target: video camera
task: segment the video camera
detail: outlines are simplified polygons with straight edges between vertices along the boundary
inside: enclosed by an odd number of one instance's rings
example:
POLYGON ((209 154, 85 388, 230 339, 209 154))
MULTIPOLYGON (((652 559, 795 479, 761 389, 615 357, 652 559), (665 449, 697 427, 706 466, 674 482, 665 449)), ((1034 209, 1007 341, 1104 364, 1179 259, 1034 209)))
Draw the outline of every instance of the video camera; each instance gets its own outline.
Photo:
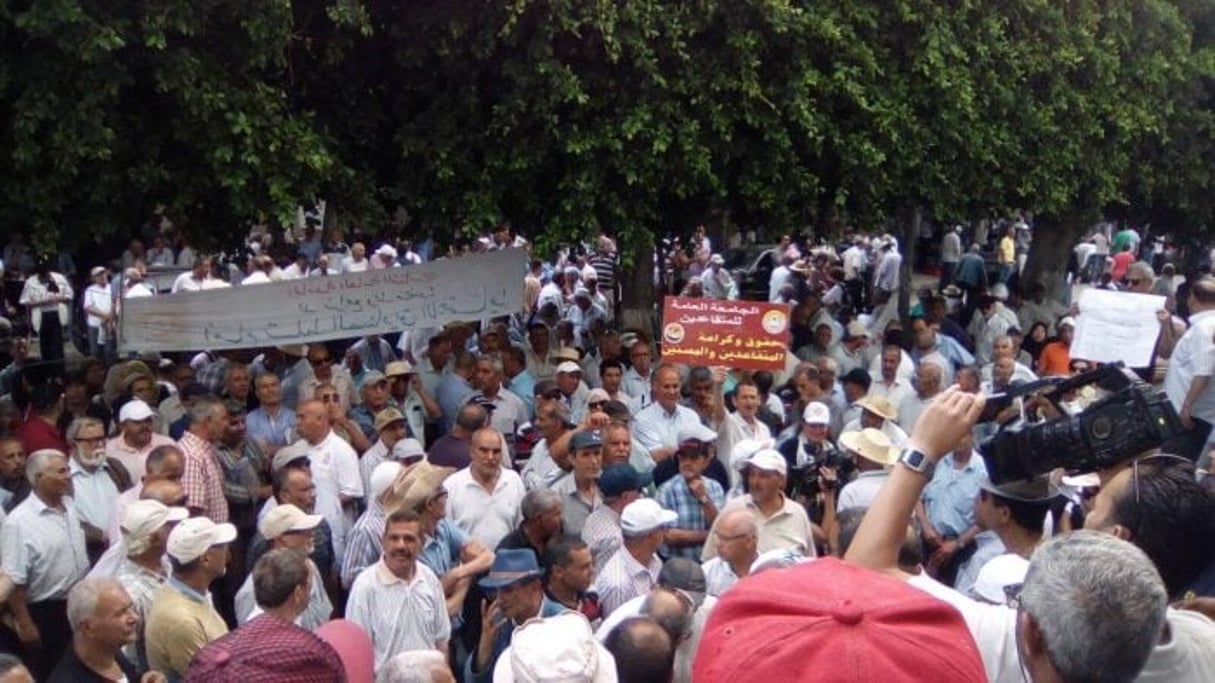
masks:
POLYGON ((1020 419, 1009 422, 979 447, 992 482, 998 484, 1032 477, 1060 467, 1072 472, 1089 472, 1107 468, 1160 445, 1185 431, 1172 405, 1162 392, 1158 392, 1120 364, 1113 364, 1071 377, 1044 379, 1015 386, 1004 392, 989 397, 980 422, 989 422, 1020 398, 1045 397, 1058 411, 1061 417, 1036 423, 1020 419), (1091 385, 1104 392, 1081 412, 1072 415, 1060 402, 1065 395, 1091 385))

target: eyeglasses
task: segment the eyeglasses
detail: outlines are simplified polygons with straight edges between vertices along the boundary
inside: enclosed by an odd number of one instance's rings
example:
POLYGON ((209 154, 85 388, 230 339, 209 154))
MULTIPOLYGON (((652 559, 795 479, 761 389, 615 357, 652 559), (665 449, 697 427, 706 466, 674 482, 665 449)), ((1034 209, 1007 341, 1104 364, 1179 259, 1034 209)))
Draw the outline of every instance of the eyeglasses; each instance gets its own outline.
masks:
POLYGON ((592 409, 596 408, 600 408, 606 405, 607 401, 596 401, 594 402, 588 402, 588 407, 592 408, 592 409))
POLYGON ((323 365, 332 362, 332 357, 327 357, 325 358, 310 358, 308 361, 311 366, 315 367, 323 365))
POLYGON ((1187 469, 1192 477, 1196 465, 1190 460, 1180 456, 1164 453, 1159 453, 1136 459, 1132 463, 1132 479, 1136 506, 1140 503, 1140 477, 1139 470, 1140 464, 1154 464, 1158 462, 1165 468, 1174 466, 1187 469))
POLYGON ((338 394, 334 393, 335 394, 323 394, 318 397, 322 402, 327 403, 334 403, 339 402, 340 399, 338 394))
POLYGON ((104 436, 100 436, 98 437, 80 437, 73 440, 77 443, 86 444, 90 444, 101 443, 106 440, 104 436))

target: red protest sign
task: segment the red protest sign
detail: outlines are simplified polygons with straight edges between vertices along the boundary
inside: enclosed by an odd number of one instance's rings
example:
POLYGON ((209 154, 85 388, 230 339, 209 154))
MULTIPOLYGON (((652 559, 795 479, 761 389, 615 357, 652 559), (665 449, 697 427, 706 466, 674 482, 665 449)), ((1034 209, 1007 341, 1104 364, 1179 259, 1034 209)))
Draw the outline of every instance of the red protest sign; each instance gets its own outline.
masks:
POLYGON ((762 302, 676 297, 664 297, 662 333, 662 361, 709 366, 717 365, 752 370, 781 370, 785 367, 789 333, 789 305, 762 302))

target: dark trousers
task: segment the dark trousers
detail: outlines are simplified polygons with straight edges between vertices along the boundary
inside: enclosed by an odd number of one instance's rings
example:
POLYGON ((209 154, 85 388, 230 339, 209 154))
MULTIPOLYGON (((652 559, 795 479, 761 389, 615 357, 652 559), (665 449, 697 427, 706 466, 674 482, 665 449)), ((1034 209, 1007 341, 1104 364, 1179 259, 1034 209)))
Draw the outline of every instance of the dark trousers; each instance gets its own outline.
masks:
POLYGON ((41 358, 44 362, 62 361, 64 357, 64 340, 63 329, 56 311, 43 311, 39 313, 41 317, 39 333, 39 342, 41 358))
POLYGON ((942 262, 939 282, 938 291, 943 291, 948 285, 952 283, 954 272, 957 265, 957 261, 951 261, 947 262, 942 262))
POLYGON ((28 649, 23 645, 15 632, 5 627, 0 629, 0 652, 9 652, 21 658, 37 681, 47 680, 71 643, 71 630, 67 620, 65 600, 49 600, 27 605, 28 611, 39 632, 41 645, 38 649, 28 649))
POLYGON ((1160 450, 1165 453, 1175 454, 1186 458, 1193 462, 1197 462, 1202 453, 1212 429, 1212 424, 1197 418, 1192 418, 1193 426, 1190 430, 1174 437, 1161 445, 1160 450))

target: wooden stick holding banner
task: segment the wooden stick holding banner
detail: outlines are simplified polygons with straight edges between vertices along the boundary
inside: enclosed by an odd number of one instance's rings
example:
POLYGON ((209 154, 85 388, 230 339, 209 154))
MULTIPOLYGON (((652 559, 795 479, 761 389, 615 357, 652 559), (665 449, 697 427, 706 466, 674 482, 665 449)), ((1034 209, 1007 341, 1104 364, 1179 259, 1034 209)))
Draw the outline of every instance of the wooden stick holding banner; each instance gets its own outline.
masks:
POLYGON ((662 332, 662 360, 692 365, 723 366, 740 369, 784 371, 789 341, 789 305, 760 302, 678 297, 666 297, 664 301, 662 332))
POLYGON ((522 249, 512 249, 412 266, 253 285, 123 300, 120 338, 123 351, 173 351, 238 349, 315 342, 441 326, 449 322, 482 320, 518 312, 523 292, 526 255, 522 249))

